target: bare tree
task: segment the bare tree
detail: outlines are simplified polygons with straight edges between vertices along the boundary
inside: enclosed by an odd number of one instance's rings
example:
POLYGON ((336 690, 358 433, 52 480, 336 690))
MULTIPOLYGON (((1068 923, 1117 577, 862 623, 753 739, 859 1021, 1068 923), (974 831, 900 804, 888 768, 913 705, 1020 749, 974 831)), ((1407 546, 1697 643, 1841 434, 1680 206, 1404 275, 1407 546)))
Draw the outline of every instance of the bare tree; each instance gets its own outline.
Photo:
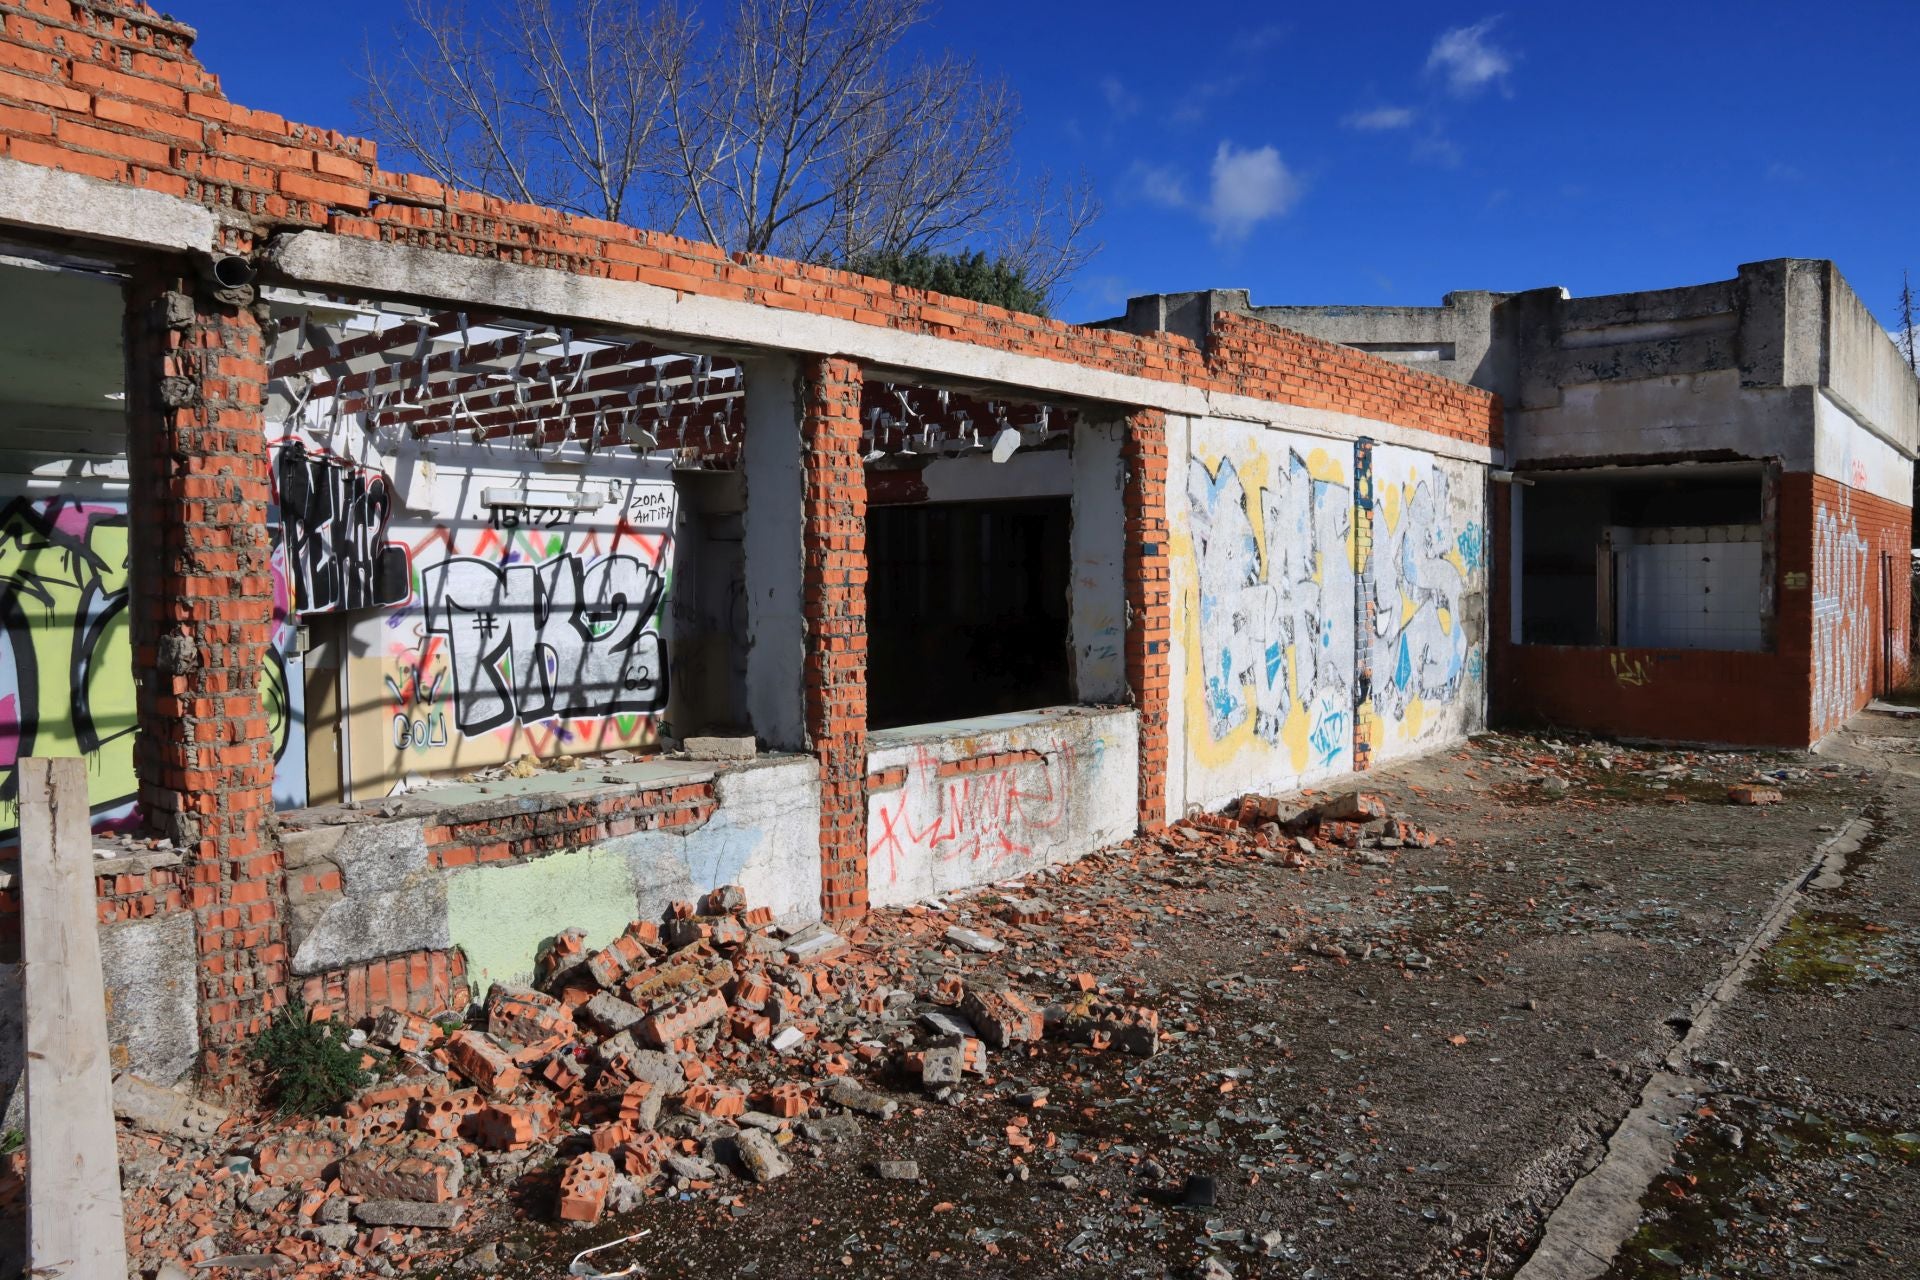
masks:
POLYGON ((1898 302, 1898 318, 1899 330, 1895 337, 1896 343, 1914 373, 1920 376, 1920 343, 1915 332, 1916 312, 1915 298, 1910 281, 1909 273, 1903 270, 1903 283, 1898 302))
POLYGON ((369 131, 451 185, 617 220, 640 220, 733 249, 845 264, 896 254, 980 249, 1005 260, 1042 292, 1050 291, 1093 253, 1087 237, 1099 207, 1084 183, 1062 190, 1045 177, 1023 181, 1012 148, 1020 108, 1012 89, 965 60, 908 58, 902 41, 929 13, 930 0, 717 0, 729 8, 713 23, 669 0, 497 0, 479 22, 456 0, 404 0, 405 25, 389 50, 368 52, 362 108, 369 131))

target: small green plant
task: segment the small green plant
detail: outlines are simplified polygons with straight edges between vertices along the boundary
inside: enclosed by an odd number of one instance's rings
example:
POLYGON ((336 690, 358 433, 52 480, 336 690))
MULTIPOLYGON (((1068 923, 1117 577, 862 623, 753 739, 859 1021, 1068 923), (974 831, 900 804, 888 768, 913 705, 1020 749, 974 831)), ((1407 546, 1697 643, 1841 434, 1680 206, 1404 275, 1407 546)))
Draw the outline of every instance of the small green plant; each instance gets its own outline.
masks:
POLYGON ((312 1021, 304 1004, 296 1000, 279 1010, 250 1048, 249 1057, 265 1069, 267 1095, 282 1114, 322 1115, 335 1109, 366 1083, 369 1075, 360 1067, 360 1053, 347 1044, 345 1029, 330 1021, 312 1021))
POLYGON ((10 1155, 19 1151, 25 1146, 25 1134, 17 1128, 10 1128, 0 1134, 0 1156, 10 1155))

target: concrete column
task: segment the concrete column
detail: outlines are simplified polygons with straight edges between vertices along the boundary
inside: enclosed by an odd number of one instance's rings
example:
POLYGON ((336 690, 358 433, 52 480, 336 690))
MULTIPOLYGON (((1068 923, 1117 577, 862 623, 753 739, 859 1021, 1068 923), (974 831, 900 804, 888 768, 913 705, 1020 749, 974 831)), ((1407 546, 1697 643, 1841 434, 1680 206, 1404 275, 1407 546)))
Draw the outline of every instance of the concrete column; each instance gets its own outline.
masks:
POLYGON ((159 269, 138 276, 130 287, 127 341, 132 616, 139 727, 135 761, 147 820, 187 852, 199 955, 198 1009, 204 1068, 216 1084, 227 1083, 238 1067, 242 1048, 284 998, 287 961, 283 935, 284 868, 280 852, 264 832, 273 812, 273 741, 259 689, 270 642, 273 590, 268 531, 269 467, 263 412, 267 367, 262 324, 250 305, 224 305, 203 295, 189 272, 159 269))
POLYGON ((1082 422, 1075 427, 1072 445, 1072 518, 1070 548, 1071 679, 1075 700, 1082 702, 1124 702, 1128 685, 1124 645, 1126 618, 1126 514, 1123 499, 1124 476, 1121 458, 1125 429, 1121 421, 1082 422))
POLYGON ((868 910, 866 761, 867 563, 865 546, 866 496, 860 415, 864 374, 852 360, 827 356, 809 361, 805 369, 801 467, 803 524, 802 600, 806 626, 804 686, 807 735, 820 767, 821 797, 820 847, 823 915, 832 924, 856 920, 868 910))
POLYGON ((1166 825, 1167 720, 1170 691, 1171 597, 1166 492, 1168 453, 1165 414, 1158 410, 1139 410, 1125 420, 1120 456, 1124 469, 1125 600, 1127 608, 1125 662, 1128 685, 1139 716, 1138 786, 1138 819, 1141 830, 1158 830, 1166 825))
POLYGON ((800 365, 790 357, 767 356, 743 361, 746 422, 743 461, 745 483, 744 550, 747 617, 747 707, 753 733, 769 749, 794 751, 808 748, 804 681, 806 622, 803 609, 802 415, 800 365))

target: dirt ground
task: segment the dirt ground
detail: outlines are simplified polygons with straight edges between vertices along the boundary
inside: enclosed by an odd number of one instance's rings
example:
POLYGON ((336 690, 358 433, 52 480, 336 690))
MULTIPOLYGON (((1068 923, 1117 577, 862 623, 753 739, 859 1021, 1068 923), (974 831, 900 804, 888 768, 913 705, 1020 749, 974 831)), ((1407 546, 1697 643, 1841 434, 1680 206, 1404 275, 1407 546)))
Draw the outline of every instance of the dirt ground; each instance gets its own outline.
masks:
MULTIPOLYGON (((937 1098, 904 1071, 912 1012, 891 1033, 899 1049, 854 1072, 901 1107, 887 1121, 823 1105, 781 1138, 792 1172, 760 1185, 727 1165, 727 1123, 673 1116, 672 1135, 714 1171, 673 1177, 634 1209, 581 1229, 553 1221, 560 1160, 468 1162, 483 1207, 457 1233, 384 1230, 310 1274, 562 1276, 577 1251, 645 1232, 589 1259, 601 1272, 651 1276, 992 1276, 1507 1277, 1523 1269, 1568 1188, 1605 1158, 1616 1128, 1786 886, 1808 875, 1818 846, 1862 815, 1872 830, 1833 888, 1813 889, 1684 1067, 1691 1105, 1669 1165, 1645 1188, 1639 1224, 1607 1276, 1920 1275, 1920 867, 1909 850, 1920 815, 1920 777, 1879 768, 1892 756, 1920 760, 1920 722, 1887 713, 1866 715, 1830 755, 1688 752, 1500 735, 1368 776, 1367 790, 1441 840, 1436 846, 1297 852, 1290 840, 1259 842, 1201 821, 1100 853, 1036 881, 953 899, 932 915, 878 915, 874 937, 921 938, 889 961, 924 987, 957 972, 972 986, 1004 980, 1039 1003, 1064 1001, 1089 978, 1118 1000, 1159 1010, 1162 1052, 1145 1059, 1048 1040, 992 1052, 987 1075, 937 1098), (939 943, 946 923, 974 926, 1008 944, 987 956, 939 943), (1000 907, 1037 892, 1054 910, 1047 923, 1008 924, 1000 907), (1728 786, 1759 782, 1780 790, 1778 805, 1730 805, 1728 786), (880 1177, 879 1161, 915 1161, 913 1180, 880 1177)), ((198 1275, 270 1274, 280 1261, 268 1255, 198 1275)))
MULTIPOLYGON (((533 1253, 512 1272, 560 1274, 573 1251, 644 1229, 647 1237, 591 1259, 605 1271, 637 1262, 640 1275, 947 1275, 956 1264, 983 1275, 1220 1273, 1253 1276, 1510 1276, 1570 1182, 1597 1162, 1648 1073, 1686 1031, 1685 1010, 1721 973, 1783 883, 1806 869, 1815 846, 1853 815, 1875 814, 1877 838, 1831 906, 1887 925, 1871 976, 1808 986, 1795 966, 1727 1019, 1712 1088, 1736 1091, 1750 1135, 1786 1125, 1767 1108, 1791 1107, 1875 1135, 1874 1193, 1837 1202, 1827 1243, 1789 1247, 1857 1261, 1857 1273, 1895 1275, 1920 1261, 1913 1234, 1915 1153, 1892 1142, 1920 1074, 1911 978, 1891 957, 1912 955, 1916 879, 1899 849, 1916 790, 1809 757, 1662 752, 1492 736, 1467 748, 1374 775, 1367 787, 1447 840, 1370 866, 1351 853, 1290 869, 1271 855, 1225 855, 1204 841, 1149 841, 1083 862, 1043 886, 1050 903, 1109 916, 1117 953, 1099 962, 1062 949, 1055 928, 1029 925, 1008 952, 967 966, 997 969, 1043 997, 1081 967, 1160 1010, 1172 1044, 1148 1062, 1045 1043, 1024 1059, 998 1054, 991 1080, 942 1105, 899 1085, 907 1110, 842 1142, 809 1143, 787 1179, 713 1199, 669 1199, 585 1232, 526 1225, 505 1235, 533 1253), (1764 809, 1728 805, 1726 785, 1771 773, 1785 800, 1764 809), (875 1161, 915 1159, 920 1182, 878 1180, 875 1161), (1034 1150, 1010 1148, 1004 1126, 1023 1113, 1034 1150), (1037 1112, 1013 1100, 1034 1085, 1051 1091, 1037 1112)), ((1656 1199, 1618 1275, 1721 1275, 1719 1253, 1767 1251, 1776 1275, 1797 1273, 1772 1234, 1750 1240, 1680 1214, 1656 1199)), ((1813 1186, 1857 1153, 1843 1135, 1832 1148, 1757 1140, 1751 1148, 1813 1186)), ((1826 933, 1787 940, 1823 955, 1826 933)))

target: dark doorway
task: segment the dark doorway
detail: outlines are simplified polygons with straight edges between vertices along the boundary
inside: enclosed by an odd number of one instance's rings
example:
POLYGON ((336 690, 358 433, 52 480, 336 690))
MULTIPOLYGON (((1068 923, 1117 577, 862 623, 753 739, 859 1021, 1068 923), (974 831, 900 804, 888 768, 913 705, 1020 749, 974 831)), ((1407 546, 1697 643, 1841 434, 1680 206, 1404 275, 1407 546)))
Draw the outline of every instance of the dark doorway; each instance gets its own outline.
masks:
POLYGON ((869 510, 867 536, 869 563, 868 723, 876 729, 1046 706, 1070 701, 1068 618, 1070 499, 1058 498, 881 506, 869 510))

